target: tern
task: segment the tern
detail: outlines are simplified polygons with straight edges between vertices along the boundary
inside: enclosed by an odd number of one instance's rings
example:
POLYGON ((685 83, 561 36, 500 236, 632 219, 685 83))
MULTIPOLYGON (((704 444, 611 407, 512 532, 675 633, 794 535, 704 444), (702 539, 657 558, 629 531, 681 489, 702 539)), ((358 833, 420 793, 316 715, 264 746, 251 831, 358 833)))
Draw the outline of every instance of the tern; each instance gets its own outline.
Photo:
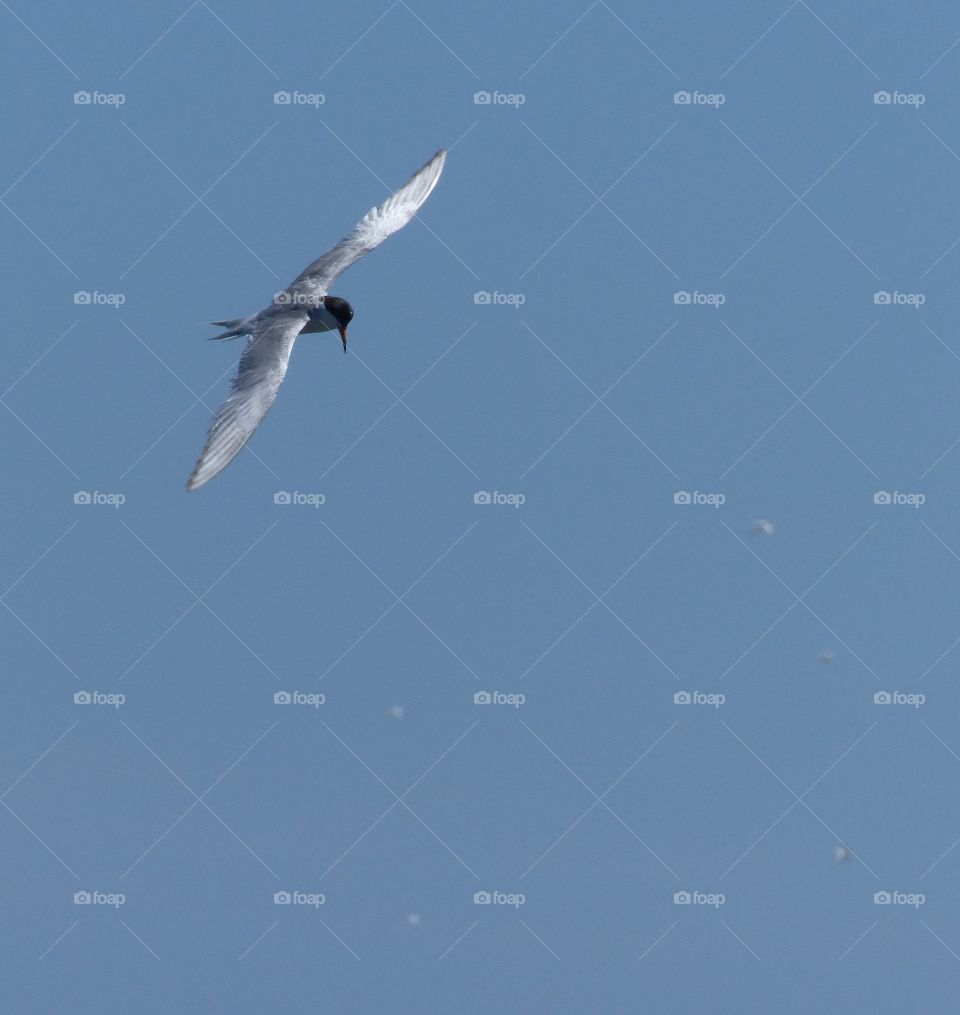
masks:
POLYGON ((311 264, 263 310, 248 318, 213 322, 226 330, 214 338, 219 339, 249 336, 232 383, 232 392, 216 413, 203 450, 188 481, 187 490, 195 490, 222 471, 244 447, 272 405, 286 373, 294 342, 299 334, 337 331, 347 353, 347 328, 354 315, 353 307, 343 298, 329 294, 329 288, 347 268, 409 222, 437 185, 447 153, 441 149, 396 193, 364 216, 350 233, 311 264))

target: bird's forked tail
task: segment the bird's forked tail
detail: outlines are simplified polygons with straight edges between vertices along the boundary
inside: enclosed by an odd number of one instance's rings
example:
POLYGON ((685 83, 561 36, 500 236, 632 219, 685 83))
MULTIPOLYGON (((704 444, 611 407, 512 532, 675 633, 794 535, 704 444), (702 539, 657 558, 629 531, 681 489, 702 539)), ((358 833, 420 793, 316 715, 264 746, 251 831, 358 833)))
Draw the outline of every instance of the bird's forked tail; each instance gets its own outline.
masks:
POLYGON ((211 336, 211 340, 222 340, 235 338, 248 333, 245 326, 249 323, 249 318, 242 318, 240 319, 235 319, 212 322, 214 326, 225 328, 225 331, 215 336, 211 336))

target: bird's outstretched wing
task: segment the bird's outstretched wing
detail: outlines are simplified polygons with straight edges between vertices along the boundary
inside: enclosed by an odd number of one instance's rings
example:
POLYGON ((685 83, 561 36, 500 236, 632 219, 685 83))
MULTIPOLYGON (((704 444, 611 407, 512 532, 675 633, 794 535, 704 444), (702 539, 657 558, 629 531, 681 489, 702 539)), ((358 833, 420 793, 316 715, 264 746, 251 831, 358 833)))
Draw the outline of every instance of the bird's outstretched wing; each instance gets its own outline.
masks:
POLYGON ((308 319, 307 312, 288 311, 252 334, 241 357, 237 374, 232 383, 232 392, 217 412, 210 429, 204 449, 187 483, 187 490, 194 490, 222 471, 244 446, 272 405, 285 375, 295 339, 308 319))
POLYGON ((442 171, 447 152, 442 149, 413 176, 401 189, 379 206, 371 209, 352 231, 335 246, 309 265, 288 287, 287 292, 297 301, 309 302, 328 294, 330 286, 339 275, 363 255, 379 246, 386 238, 407 224, 426 200, 436 185, 442 171))

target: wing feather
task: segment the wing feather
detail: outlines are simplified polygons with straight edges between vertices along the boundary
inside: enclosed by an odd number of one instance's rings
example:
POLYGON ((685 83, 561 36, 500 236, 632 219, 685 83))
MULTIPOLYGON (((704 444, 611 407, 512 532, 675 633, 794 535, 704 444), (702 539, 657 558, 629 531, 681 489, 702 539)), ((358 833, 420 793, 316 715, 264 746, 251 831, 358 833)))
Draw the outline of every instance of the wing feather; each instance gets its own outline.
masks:
POLYGON ((362 256, 377 247, 388 237, 408 223, 427 199, 439 180, 447 153, 442 149, 427 163, 399 190, 379 206, 371 209, 347 236, 307 267, 288 288, 288 292, 303 300, 320 298, 329 292, 329 288, 338 276, 362 256))
POLYGON ((218 410, 209 431, 205 447, 187 483, 187 490, 193 490, 207 482, 225 468, 245 445, 272 405, 285 375, 295 339, 308 319, 306 312, 297 313, 288 312, 251 336, 241 357, 230 395, 218 410))

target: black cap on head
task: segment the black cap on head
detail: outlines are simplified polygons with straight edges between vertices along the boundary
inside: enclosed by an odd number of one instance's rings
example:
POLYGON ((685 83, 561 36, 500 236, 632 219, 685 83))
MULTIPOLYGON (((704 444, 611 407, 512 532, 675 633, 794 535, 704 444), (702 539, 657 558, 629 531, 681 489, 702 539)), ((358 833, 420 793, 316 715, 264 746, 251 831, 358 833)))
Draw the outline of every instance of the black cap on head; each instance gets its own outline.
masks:
POLYGON ((354 315, 354 311, 349 302, 342 298, 330 295, 324 297, 323 303, 326 310, 333 315, 341 326, 345 328, 351 321, 354 315))

